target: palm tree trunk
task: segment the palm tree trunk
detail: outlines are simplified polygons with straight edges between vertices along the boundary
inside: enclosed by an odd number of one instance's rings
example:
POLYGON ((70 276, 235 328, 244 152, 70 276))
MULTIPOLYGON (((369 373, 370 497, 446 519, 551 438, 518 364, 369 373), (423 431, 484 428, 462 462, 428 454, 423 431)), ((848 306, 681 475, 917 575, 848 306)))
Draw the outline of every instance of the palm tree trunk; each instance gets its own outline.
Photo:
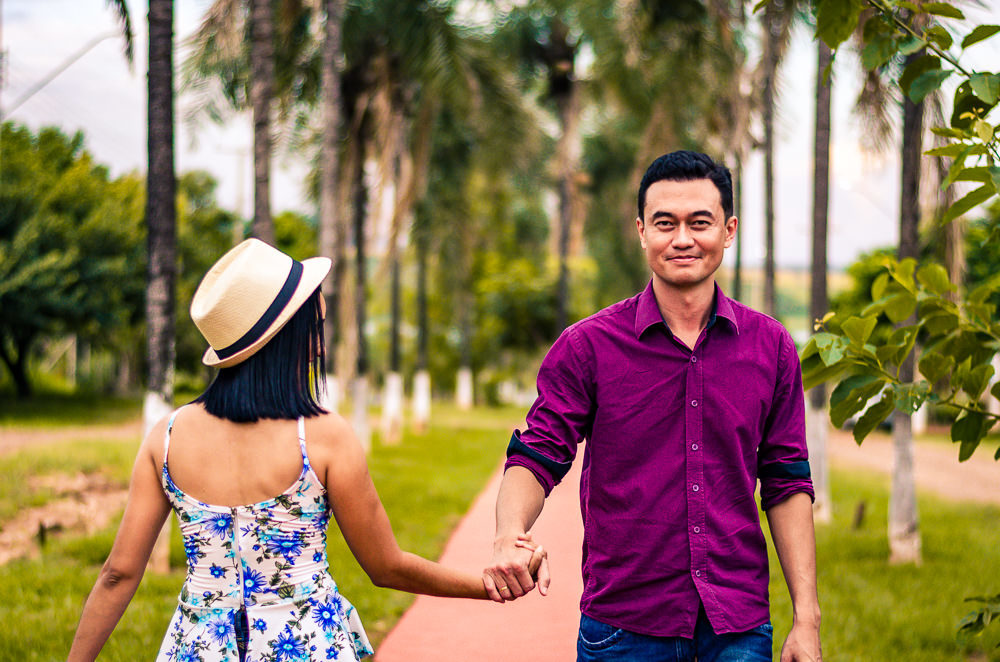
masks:
MULTIPOLYGON (((368 367, 367 344, 365 335, 367 295, 367 269, 365 224, 368 208, 368 192, 365 177, 365 150, 361 149, 355 165, 353 222, 355 257, 355 291, 354 295, 357 339, 356 367, 352 397, 354 410, 353 419, 354 430, 366 451, 371 449, 371 434, 367 411, 368 393, 368 367)), ((364 137, 365 131, 363 125, 359 135, 364 137)))
MULTIPOLYGON (((147 113, 148 121, 148 155, 146 215, 148 257, 146 302, 148 378, 143 414, 145 432, 173 408, 173 382, 175 347, 175 332, 174 289, 176 265, 176 187, 174 163, 173 22, 173 3, 169 0, 150 0, 148 13, 149 41, 147 113)), ((169 518, 151 556, 150 565, 155 571, 168 571, 169 518)))
POLYGON ((253 116, 254 148, 254 213, 252 234, 256 237, 272 245, 276 242, 271 214, 269 189, 270 183, 270 163, 272 143, 270 118, 274 84, 273 41, 273 9, 272 0, 251 0, 250 20, 251 26, 251 63, 252 79, 250 92, 253 116))
MULTIPOLYGON (((831 85, 829 79, 823 80, 832 61, 831 49, 821 40, 817 40, 816 97, 814 148, 812 259, 810 311, 812 319, 821 319, 828 309, 827 267, 827 254, 831 125, 831 85)), ((832 504, 828 474, 826 445, 829 427, 825 410, 826 393, 824 385, 820 384, 811 390, 809 403, 807 437, 815 493, 814 512, 817 521, 827 523, 832 520, 832 504)))
POLYGON ((764 135, 764 187, 765 219, 764 312, 772 317, 776 316, 774 233, 775 220, 774 201, 774 131, 775 87, 779 55, 778 41, 780 28, 778 24, 777 10, 769 3, 764 14, 765 37, 764 50, 764 80, 762 94, 762 115, 764 135))
POLYGON ((324 0, 326 14, 325 33, 322 56, 322 135, 320 171, 319 252, 333 260, 334 265, 324 283, 328 311, 325 322, 327 386, 325 406, 334 411, 339 403, 340 389, 336 374, 336 358, 340 335, 340 291, 343 274, 344 232, 341 220, 339 198, 340 156, 339 143, 342 117, 341 100, 341 73, 343 65, 342 46, 342 28, 344 0, 324 0))
MULTIPOLYGON (((896 410, 893 419, 894 461, 889 506, 888 532, 891 563, 921 563, 921 540, 915 490, 912 429, 911 416, 896 410)), ((904 95, 901 162, 900 236, 898 255, 899 260, 919 257, 919 199, 924 103, 914 104, 904 95)), ((914 350, 900 367, 899 378, 905 383, 913 380, 916 354, 914 350)), ((908 65, 920 53, 907 56, 908 65)))
POLYGON ((557 150, 557 170, 559 174, 559 209, 558 242, 559 264, 556 333, 560 333, 568 325, 569 293, 569 263, 570 241, 574 207, 576 196, 574 179, 577 163, 579 98, 578 86, 570 74, 569 89, 557 99, 560 119, 561 134, 557 150))
POLYGON ((401 372, 400 327, 401 306, 400 301, 400 261, 397 246, 391 246, 390 282, 390 336, 389 369, 386 379, 384 394, 382 426, 383 430, 383 440, 388 444, 395 444, 400 441, 402 433, 403 397, 403 382, 401 372))
MULTIPOLYGON (((743 230, 738 226, 734 249, 735 255, 734 270, 732 284, 732 295, 735 300, 743 302, 743 253, 742 242, 743 230)), ((740 156, 736 156, 733 169, 734 199, 734 213, 741 222, 743 218, 742 211, 742 195, 743 161, 740 156)))
POLYGON ((428 428, 431 403, 430 380, 428 369, 428 342, 429 330, 427 304, 427 276, 428 240, 426 230, 418 226, 414 234, 417 263, 417 313, 418 335, 416 367, 413 388, 413 426, 415 431, 421 433, 428 428))

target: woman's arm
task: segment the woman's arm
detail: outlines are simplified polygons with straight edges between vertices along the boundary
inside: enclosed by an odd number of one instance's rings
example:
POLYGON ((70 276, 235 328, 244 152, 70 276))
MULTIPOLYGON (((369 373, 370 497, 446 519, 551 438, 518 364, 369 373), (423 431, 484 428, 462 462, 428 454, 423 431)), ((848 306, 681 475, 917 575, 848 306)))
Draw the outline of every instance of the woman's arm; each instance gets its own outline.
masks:
POLYGON ((111 551, 86 602, 68 657, 68 662, 90 661, 96 658, 117 624, 138 587, 156 539, 171 508, 161 487, 154 458, 156 447, 162 452, 162 441, 166 427, 165 420, 154 426, 138 453, 133 469, 127 505, 111 551))
MULTIPOLYGON (((400 549, 392 530, 390 522, 370 477, 364 452, 349 425, 339 418, 330 425, 324 426, 326 450, 332 452, 326 464, 326 484, 331 508, 347 544, 363 569, 375 585, 409 592, 440 596, 489 599, 480 575, 449 568, 400 549)), ((536 570, 546 556, 544 550, 539 546, 534 552, 533 565, 536 570)))

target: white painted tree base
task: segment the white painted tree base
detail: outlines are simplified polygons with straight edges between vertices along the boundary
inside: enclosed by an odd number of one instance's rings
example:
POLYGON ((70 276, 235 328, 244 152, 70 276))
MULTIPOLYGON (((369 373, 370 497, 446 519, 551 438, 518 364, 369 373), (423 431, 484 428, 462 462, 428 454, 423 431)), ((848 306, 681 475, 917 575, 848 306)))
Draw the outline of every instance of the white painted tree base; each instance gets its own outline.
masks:
POLYGON ((412 408, 413 410, 413 427, 416 432, 420 433, 424 433, 429 426, 431 410, 431 382, 429 373, 425 370, 421 370, 414 375, 412 408))
MULTIPOLYGON (((169 559, 170 535, 173 517, 171 514, 166 520, 158 536, 148 561, 147 568, 153 572, 163 574, 169 572, 169 559)), ((144 398, 143 407, 143 437, 147 437, 154 425, 173 411, 172 403, 167 402, 160 393, 147 391, 144 398)))
POLYGON ((463 367, 458 370, 456 378, 456 403, 459 409, 463 410, 467 410, 472 408, 474 402, 473 375, 471 368, 463 367))
POLYGON ((368 416, 368 396, 369 390, 367 376, 355 377, 352 387, 352 427, 366 454, 371 451, 371 428, 368 416))
POLYGON ((813 507, 814 522, 825 524, 832 522, 832 503, 828 469, 827 443, 830 423, 825 409, 816 409, 807 404, 806 413, 806 428, 810 467, 815 495, 813 507))
POLYGON ((384 388, 381 424, 381 429, 384 443, 391 445, 398 444, 402 439, 403 416, 403 376, 395 371, 387 374, 384 388))

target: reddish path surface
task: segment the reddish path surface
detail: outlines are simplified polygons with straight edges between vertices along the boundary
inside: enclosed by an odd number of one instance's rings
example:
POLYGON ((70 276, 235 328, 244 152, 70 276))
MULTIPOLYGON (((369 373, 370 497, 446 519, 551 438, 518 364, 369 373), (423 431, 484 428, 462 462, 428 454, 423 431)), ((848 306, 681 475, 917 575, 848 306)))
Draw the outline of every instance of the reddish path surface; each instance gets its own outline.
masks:
MULTIPOLYGON (((575 659, 576 636, 579 623, 579 600, 582 592, 581 567, 582 526, 579 505, 579 475, 581 462, 576 462, 572 470, 550 496, 533 530, 534 538, 548 549, 552 580, 549 595, 542 597, 536 591, 509 604, 419 596, 378 649, 375 658, 376 662, 415 662, 449 660, 484 662, 553 662, 575 659)), ((489 561, 495 524, 495 502, 501 476, 499 468, 453 534, 441 558, 445 564, 477 572, 489 561)))

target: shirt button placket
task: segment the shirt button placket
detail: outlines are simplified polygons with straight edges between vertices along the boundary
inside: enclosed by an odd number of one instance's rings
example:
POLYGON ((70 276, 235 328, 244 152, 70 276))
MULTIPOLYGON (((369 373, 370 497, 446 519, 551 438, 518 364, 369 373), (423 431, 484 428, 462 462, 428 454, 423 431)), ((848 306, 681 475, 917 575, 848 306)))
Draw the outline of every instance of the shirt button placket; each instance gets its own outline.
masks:
POLYGON ((685 399, 689 405, 686 409, 686 428, 689 432, 687 462, 688 504, 691 558, 691 571, 694 578, 699 581, 705 580, 707 569, 707 538, 702 534, 706 513, 706 500, 704 486, 704 461, 700 451, 702 443, 704 413, 703 388, 702 390, 703 372, 697 356, 692 353, 687 372, 685 399))

